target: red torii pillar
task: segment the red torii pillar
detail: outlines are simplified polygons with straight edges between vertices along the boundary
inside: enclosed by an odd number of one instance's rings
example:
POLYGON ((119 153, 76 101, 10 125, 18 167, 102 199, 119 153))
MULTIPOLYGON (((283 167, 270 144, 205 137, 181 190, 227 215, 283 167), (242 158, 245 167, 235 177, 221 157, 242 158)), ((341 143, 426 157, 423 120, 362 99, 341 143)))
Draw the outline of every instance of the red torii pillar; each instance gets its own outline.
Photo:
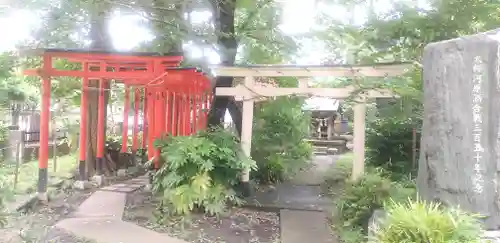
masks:
MULTIPOLYGON (((87 114, 88 100, 88 92, 87 88, 88 84, 88 78, 84 77, 82 80, 80 112, 81 119, 80 120, 79 148, 79 166, 78 164, 79 172, 79 180, 84 181, 88 179, 86 173, 86 167, 87 143, 86 145, 87 137, 87 118, 88 112, 87 114)), ((82 65, 84 70, 88 70, 88 65, 86 62, 82 65)))
POLYGON ((171 91, 167 90, 168 91, 165 91, 165 114, 165 129, 164 129, 166 134, 171 135, 172 129, 172 95, 171 91))
POLYGON ((147 108, 147 125, 148 123, 147 130, 147 150, 148 160, 151 160, 154 156, 153 142, 154 138, 154 131, 155 123, 154 118, 155 104, 156 98, 155 100, 154 94, 152 90, 148 89, 147 108))
POLYGON ((129 85, 125 84, 124 91, 125 92, 124 97, 123 119, 122 128, 122 140, 121 153, 123 154, 127 152, 128 148, 128 122, 129 114, 130 102, 129 85))
POLYGON ((153 115, 154 123, 154 129, 153 136, 151 140, 151 150, 153 150, 154 158, 154 168, 155 170, 159 169, 160 153, 160 149, 154 147, 154 140, 159 139, 160 137, 161 131, 164 126, 164 122, 162 122, 162 116, 165 115, 161 113, 163 112, 162 103, 164 106, 164 101, 162 101, 161 92, 157 91, 156 91, 154 95, 155 95, 154 116, 153 115))
MULTIPOLYGON (((128 123, 129 118, 130 100, 130 92, 129 85, 125 83, 124 92, 124 102, 123 113, 122 134, 122 144, 120 153, 120 157, 124 158, 126 157, 124 157, 128 150, 128 132, 129 128, 128 123)), ((124 168, 118 168, 121 169, 126 169, 127 165, 125 162, 122 166, 124 168)))
POLYGON ((139 111, 140 93, 138 88, 134 88, 134 117, 133 124, 132 145, 132 156, 135 163, 138 146, 138 119, 139 119, 138 115, 139 111))
POLYGON ((144 153, 147 146, 147 135, 148 119, 147 120, 148 115, 147 110, 148 112, 148 93, 147 88, 144 88, 143 101, 143 114, 142 121, 143 119, 142 126, 141 149, 143 153, 144 153))
POLYGON ((99 91, 98 102, 98 108, 97 131, 97 136, 96 167, 96 175, 100 177, 103 173, 104 154, 105 138, 105 128, 106 124, 104 112, 105 108, 105 98, 104 93, 106 80, 102 78, 99 81, 99 86, 98 93, 99 91))
MULTIPOLYGON (((48 201, 47 193, 48 171, 48 146, 49 132, 50 110, 51 88, 51 81, 50 77, 42 77, 41 93, 42 93, 41 107, 40 120, 40 136, 39 159, 38 164, 39 170, 37 191, 39 199, 43 201, 48 201)), ((43 70, 46 71, 50 70, 52 67, 52 57, 49 55, 43 55, 43 70)))

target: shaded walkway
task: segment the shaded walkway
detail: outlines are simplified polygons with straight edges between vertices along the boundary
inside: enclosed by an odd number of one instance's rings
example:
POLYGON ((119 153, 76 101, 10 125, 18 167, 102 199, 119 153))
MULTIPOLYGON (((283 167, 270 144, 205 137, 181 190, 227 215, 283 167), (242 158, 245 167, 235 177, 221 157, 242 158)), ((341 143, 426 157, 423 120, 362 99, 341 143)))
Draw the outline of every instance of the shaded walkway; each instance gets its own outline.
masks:
POLYGON ((267 211, 278 211, 280 215, 281 235, 281 243, 301 243, 311 241, 313 238, 315 243, 332 243, 337 242, 331 232, 329 224, 327 219, 332 205, 331 199, 325 197, 322 193, 321 185, 325 180, 326 174, 338 157, 337 155, 317 155, 312 158, 313 167, 308 170, 301 172, 291 181, 276 186, 265 191, 259 191, 251 198, 247 198, 246 206, 267 211))

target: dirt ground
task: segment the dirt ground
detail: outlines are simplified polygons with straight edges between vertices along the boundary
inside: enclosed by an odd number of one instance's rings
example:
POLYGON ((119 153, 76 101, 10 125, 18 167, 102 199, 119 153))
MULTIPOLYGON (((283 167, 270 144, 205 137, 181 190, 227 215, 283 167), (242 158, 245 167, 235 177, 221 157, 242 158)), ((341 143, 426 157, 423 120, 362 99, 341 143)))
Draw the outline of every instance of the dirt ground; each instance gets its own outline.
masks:
POLYGON ((89 243, 91 242, 76 237, 68 233, 52 227, 57 222, 69 216, 83 201, 89 197, 92 192, 91 190, 85 191, 61 190, 51 198, 50 202, 45 205, 41 204, 35 205, 33 209, 22 213, 11 213, 8 217, 8 225, 4 228, 0 229, 0 243, 44 243, 48 242, 55 243, 89 243))
MULTIPOLYGON (((94 188, 82 191, 72 189, 72 185, 73 181, 69 180, 64 183, 55 193, 51 194, 48 204, 44 204, 38 203, 25 212, 17 212, 9 213, 7 218, 8 222, 5 228, 0 228, 0 243, 92 243, 90 241, 76 237, 70 233, 64 231, 60 229, 53 227, 57 222, 66 218, 71 217, 71 214, 98 188, 94 188)), ((133 178, 133 175, 121 178, 109 178, 107 183, 113 184, 133 178)))
POLYGON ((153 201, 150 193, 143 191, 138 191, 127 196, 127 206, 125 210, 124 220, 135 223, 143 227, 147 228, 195 243, 278 243, 280 230, 279 217, 278 213, 266 212, 262 212, 239 208, 233 208, 225 215, 218 218, 201 215, 193 215, 188 224, 183 224, 178 220, 172 220, 166 224, 160 225, 155 222, 154 209, 155 204, 153 201))

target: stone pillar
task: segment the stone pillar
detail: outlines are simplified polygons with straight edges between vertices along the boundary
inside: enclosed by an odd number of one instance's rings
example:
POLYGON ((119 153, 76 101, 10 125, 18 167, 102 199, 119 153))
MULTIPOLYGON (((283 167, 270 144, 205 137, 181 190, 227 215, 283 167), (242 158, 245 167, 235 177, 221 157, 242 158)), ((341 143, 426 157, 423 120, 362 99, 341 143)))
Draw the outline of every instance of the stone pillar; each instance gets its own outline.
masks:
POLYGON ((327 127, 327 140, 331 140, 333 136, 333 131, 334 131, 333 127, 335 120, 334 122, 333 117, 328 117, 327 119, 326 117, 327 127))
POLYGON ((423 68, 424 88, 424 112, 418 178, 418 193, 423 199, 439 201, 447 205, 458 206, 465 210, 485 216, 486 229, 495 230, 500 228, 500 207, 498 187, 500 156, 500 79, 499 57, 500 47, 497 31, 493 31, 427 45, 424 50, 423 68))
POLYGON ((8 161, 11 161, 13 164, 16 160, 16 156, 19 155, 20 157, 20 161, 22 161, 24 150, 24 131, 18 130, 10 130, 8 134, 8 145, 9 149, 8 150, 8 161), (17 147, 18 142, 20 144, 18 152, 17 147))

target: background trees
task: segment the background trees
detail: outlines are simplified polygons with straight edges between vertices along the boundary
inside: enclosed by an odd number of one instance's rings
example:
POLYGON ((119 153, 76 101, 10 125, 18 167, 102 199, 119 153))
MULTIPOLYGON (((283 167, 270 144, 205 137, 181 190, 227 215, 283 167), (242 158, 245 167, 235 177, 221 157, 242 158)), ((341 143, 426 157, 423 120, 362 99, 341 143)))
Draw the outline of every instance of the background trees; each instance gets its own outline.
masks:
MULTIPOLYGON (((131 1, 115 0, 58 1, 24 0, 13 3, 2 15, 24 12, 24 25, 32 24, 31 38, 18 38, 17 46, 25 48, 38 47, 112 49, 131 49, 141 51, 170 52, 185 51, 185 65, 196 65, 205 67, 212 62, 226 65, 241 64, 305 63, 309 64, 336 63, 366 63, 400 61, 413 61, 418 68, 422 49, 427 43, 452 38, 493 28, 500 23, 499 3, 482 0, 423 1, 343 0, 289 1, 257 0, 197 0, 189 1, 171 0, 131 1)), ((421 86, 419 68, 404 77, 390 80, 348 79, 317 79, 318 85, 339 86, 354 82, 361 86, 391 88, 402 95, 402 99, 394 103, 378 102, 379 111, 386 110, 385 116, 406 116, 418 114, 421 109, 420 94, 421 86)), ((30 100, 37 103, 39 83, 38 79, 14 77, 15 69, 33 65, 37 60, 16 57, 6 49, 0 57, 0 92, 8 95, 0 95, 0 102, 4 107, 12 105, 11 100, 30 100)), ((70 79, 57 79, 53 83, 54 100, 72 106, 79 105, 79 81, 70 79)), ((210 115, 210 124, 219 124, 228 110, 239 131, 241 122, 241 112, 236 101, 227 97, 217 97, 210 115)), ((216 87, 232 86, 232 78, 216 77, 214 81, 216 87)), ((111 103, 122 102, 112 97, 122 97, 119 89, 111 89, 111 103)), ((298 107, 301 103, 283 102, 282 109, 298 107)), ((90 132, 95 132, 95 114, 90 114, 90 132)), ((88 141, 94 152, 96 144, 92 141, 88 141)), ((93 161, 93 156, 89 156, 89 161, 93 161)), ((68 65, 63 62, 56 65, 68 65)), ((91 102, 90 107, 97 105, 91 102)))

